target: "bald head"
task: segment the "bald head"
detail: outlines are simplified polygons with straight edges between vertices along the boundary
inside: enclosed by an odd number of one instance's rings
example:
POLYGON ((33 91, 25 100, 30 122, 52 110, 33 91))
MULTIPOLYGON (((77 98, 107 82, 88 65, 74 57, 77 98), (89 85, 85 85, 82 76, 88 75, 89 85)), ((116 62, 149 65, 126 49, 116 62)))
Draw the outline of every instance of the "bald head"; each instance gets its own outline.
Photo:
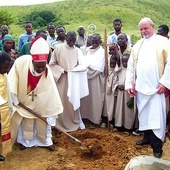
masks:
POLYGON ((142 37, 148 39, 146 38, 150 38, 154 33, 154 25, 153 21, 149 18, 144 18, 140 20, 139 24, 139 28, 141 32, 142 37))

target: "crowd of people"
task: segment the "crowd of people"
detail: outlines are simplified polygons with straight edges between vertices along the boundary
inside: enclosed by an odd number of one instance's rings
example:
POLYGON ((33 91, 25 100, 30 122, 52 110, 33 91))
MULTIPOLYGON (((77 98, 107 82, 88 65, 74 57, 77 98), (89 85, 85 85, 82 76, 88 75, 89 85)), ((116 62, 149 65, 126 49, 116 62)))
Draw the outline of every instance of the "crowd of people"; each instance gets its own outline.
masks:
POLYGON ((25 22, 24 28, 26 32, 18 37, 18 50, 15 49, 15 42, 13 36, 9 34, 8 26, 5 25, 1 26, 0 49, 0 116, 2 144, 2 152, 0 156, 0 161, 4 161, 6 155, 12 150, 12 146, 15 142, 19 142, 21 150, 35 146, 46 147, 52 151, 56 150, 52 140, 52 129, 56 126, 63 131, 68 132, 75 131, 79 129, 84 130, 88 125, 91 128, 108 128, 110 131, 116 129, 122 132, 127 136, 131 133, 138 135, 143 134, 143 139, 137 142, 136 145, 143 145, 150 144, 153 149, 153 153, 155 157, 160 158, 163 152, 162 148, 166 133, 166 125, 168 125, 168 129, 167 133, 170 133, 169 95, 170 83, 170 77, 168 74, 170 67, 169 39, 168 35, 169 29, 167 25, 159 25, 157 34, 154 33, 155 25, 150 18, 143 18, 139 23, 139 29, 141 33, 141 39, 132 46, 130 36, 121 31, 122 23, 121 19, 115 19, 113 22, 114 31, 109 34, 106 45, 102 41, 101 34, 95 33, 86 35, 85 30, 83 26, 78 26, 77 35, 75 31, 66 31, 64 26, 56 26, 52 23, 47 25, 47 31, 41 29, 34 33, 31 22, 25 22), (103 46, 107 47, 104 51, 103 46))

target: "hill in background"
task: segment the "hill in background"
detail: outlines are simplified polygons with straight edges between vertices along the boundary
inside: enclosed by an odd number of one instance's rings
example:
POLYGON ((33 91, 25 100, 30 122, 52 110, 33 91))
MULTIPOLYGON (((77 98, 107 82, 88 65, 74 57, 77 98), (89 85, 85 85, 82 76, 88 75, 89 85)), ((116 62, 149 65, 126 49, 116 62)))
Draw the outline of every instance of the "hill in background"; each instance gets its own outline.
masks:
MULTIPOLYGON (((140 33, 138 30, 138 23, 142 17, 151 17, 156 25, 156 29, 161 24, 166 24, 170 26, 170 3, 166 0, 107 0, 69 0, 65 1, 57 2, 46 4, 27 6, 19 6, 1 7, 1 9, 5 9, 10 11, 17 18, 16 22, 10 25, 10 33, 14 36, 16 40, 20 34, 24 32, 22 20, 25 15, 30 13, 33 11, 37 11, 48 10, 53 12, 56 16, 56 17, 60 19, 60 25, 64 25, 67 31, 71 31, 72 30, 76 31, 78 26, 83 25, 86 29, 90 23, 95 24, 97 28, 96 32, 101 34, 103 38, 105 27, 107 30, 107 36, 111 32, 113 28, 112 23, 115 18, 120 18, 123 23, 122 31, 128 34, 136 39, 140 38, 140 33)), ((46 30, 46 26, 44 29, 46 30)))

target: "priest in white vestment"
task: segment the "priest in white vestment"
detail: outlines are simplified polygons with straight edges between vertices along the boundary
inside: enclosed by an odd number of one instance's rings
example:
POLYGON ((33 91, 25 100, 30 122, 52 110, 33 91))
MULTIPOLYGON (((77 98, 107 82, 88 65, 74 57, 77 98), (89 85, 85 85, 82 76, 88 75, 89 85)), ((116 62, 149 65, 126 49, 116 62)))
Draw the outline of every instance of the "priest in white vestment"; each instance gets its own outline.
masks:
POLYGON ((154 25, 153 21, 149 18, 143 18, 139 23, 139 27, 141 34, 143 38, 136 43, 132 49, 131 55, 128 64, 127 72, 126 77, 125 87, 130 95, 134 96, 136 95, 139 123, 139 130, 145 131, 144 138, 135 144, 140 145, 150 144, 152 147, 154 156, 160 158, 162 155, 162 144, 165 138, 166 122, 166 107, 165 96, 167 92, 170 87, 170 79, 169 72, 170 66, 168 54, 168 42, 167 38, 154 34, 154 25))
POLYGON ((51 130, 51 126, 55 126, 58 114, 62 113, 63 109, 62 103, 59 95, 58 90, 55 85, 55 82, 50 69, 47 63, 47 59, 49 51, 49 47, 47 42, 41 37, 36 37, 36 39, 32 42, 30 51, 32 55, 25 55, 17 59, 15 63, 10 71, 8 76, 9 80, 10 88, 12 95, 15 111, 12 116, 12 136, 14 143, 17 136, 17 142, 20 143, 20 150, 26 149, 26 147, 40 146, 46 147, 50 150, 53 151, 55 148, 51 139, 52 135, 51 130), (31 113, 19 106, 21 103, 37 113, 45 119, 46 119, 47 123, 38 118, 31 113))

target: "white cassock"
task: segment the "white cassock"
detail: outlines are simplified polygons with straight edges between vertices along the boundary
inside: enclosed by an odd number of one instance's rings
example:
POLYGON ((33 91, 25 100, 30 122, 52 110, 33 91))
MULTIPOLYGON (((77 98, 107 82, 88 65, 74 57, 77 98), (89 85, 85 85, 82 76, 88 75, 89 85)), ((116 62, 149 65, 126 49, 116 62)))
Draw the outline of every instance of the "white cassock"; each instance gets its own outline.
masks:
MULTIPOLYGON (((165 71, 163 75, 160 80, 157 58, 156 53, 156 38, 154 34, 153 36, 148 39, 145 39, 143 43, 140 48, 138 55, 136 66, 136 85, 135 85, 137 92, 137 104, 139 115, 138 114, 139 120, 139 130, 153 130, 154 134, 160 139, 164 141, 165 136, 166 122, 166 105, 165 98, 164 94, 157 94, 157 89, 159 82, 163 81, 165 74, 167 78, 167 74, 165 71)), ((131 56, 128 62, 128 71, 127 69, 125 88, 126 89, 132 88, 134 83, 134 72, 135 74, 134 67, 133 56, 131 56)), ((165 85, 165 82, 161 84, 165 85)), ((170 82, 170 77, 169 80, 170 82)))

